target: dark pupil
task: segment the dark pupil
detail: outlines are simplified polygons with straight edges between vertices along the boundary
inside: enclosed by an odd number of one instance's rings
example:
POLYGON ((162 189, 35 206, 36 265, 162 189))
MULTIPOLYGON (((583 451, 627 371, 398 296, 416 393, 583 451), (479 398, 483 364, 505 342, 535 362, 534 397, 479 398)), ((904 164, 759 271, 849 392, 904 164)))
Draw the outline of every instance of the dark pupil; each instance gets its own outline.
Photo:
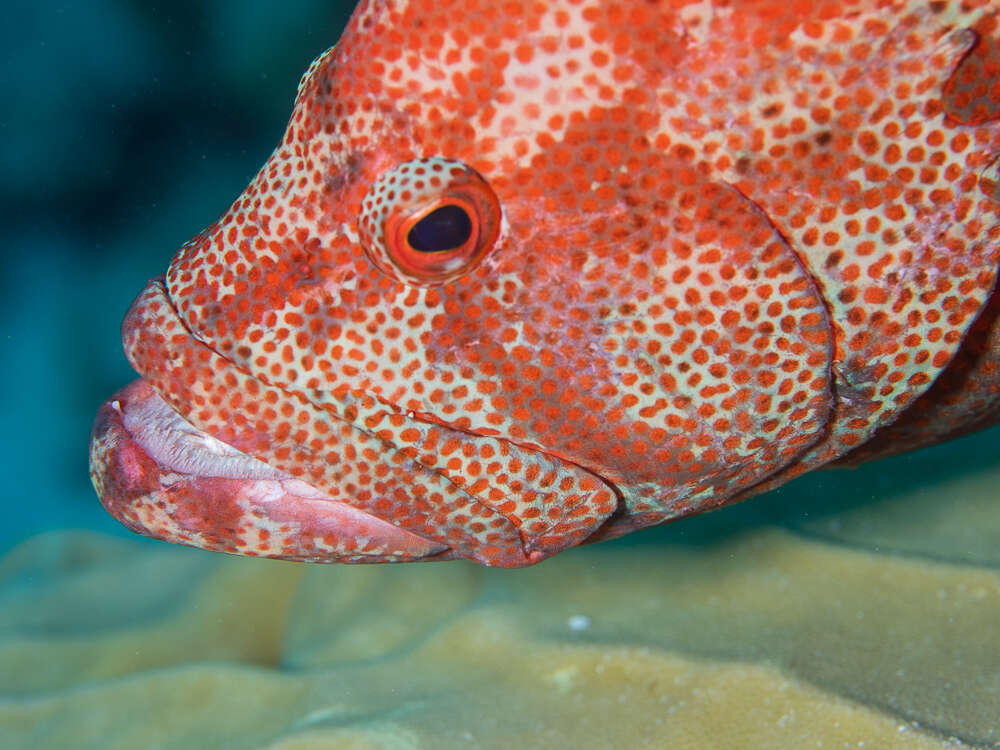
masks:
POLYGON ((445 205, 435 210, 416 223, 408 233, 407 239, 411 247, 418 252, 439 252, 451 250, 461 246, 469 239, 472 230, 471 222, 465 210, 455 205, 445 205))

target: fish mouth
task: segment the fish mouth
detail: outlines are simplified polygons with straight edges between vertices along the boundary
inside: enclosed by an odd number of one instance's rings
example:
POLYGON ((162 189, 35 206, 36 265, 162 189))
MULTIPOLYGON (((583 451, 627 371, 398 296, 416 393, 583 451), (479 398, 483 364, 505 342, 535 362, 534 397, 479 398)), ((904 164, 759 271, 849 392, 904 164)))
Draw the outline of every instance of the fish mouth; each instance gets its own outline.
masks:
POLYGON ((169 406, 149 383, 139 379, 122 388, 100 407, 91 438, 90 475, 104 508, 131 531, 153 538, 225 553, 313 562, 393 562, 409 560, 441 560, 459 557, 447 547, 336 500, 307 482, 276 469, 197 428, 169 406))
POLYGON ((504 438, 461 431, 361 392, 300 392, 245 370, 198 338, 180 317, 161 278, 152 280, 133 303, 122 325, 125 353, 142 378, 116 393, 99 411, 91 442, 91 475, 101 501, 113 516, 138 533, 172 542, 237 554, 316 562, 382 562, 468 558, 493 567, 530 566, 593 535, 620 506, 614 485, 578 465, 540 449, 516 445, 504 438), (468 472, 457 455, 470 458, 468 472))

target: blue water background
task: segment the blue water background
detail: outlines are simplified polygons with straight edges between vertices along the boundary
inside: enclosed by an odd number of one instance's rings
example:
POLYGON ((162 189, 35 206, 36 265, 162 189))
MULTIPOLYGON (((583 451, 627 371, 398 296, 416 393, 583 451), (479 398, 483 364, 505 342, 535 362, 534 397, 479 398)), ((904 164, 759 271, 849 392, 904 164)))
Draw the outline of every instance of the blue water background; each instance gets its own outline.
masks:
POLYGON ((135 376, 122 354, 119 325, 126 308, 148 279, 164 272, 176 248, 220 215, 240 193, 278 143, 290 113, 298 78, 312 59, 336 40, 354 4, 324 0, 185 0, 161 4, 132 0, 93 0, 84 4, 42 0, 7 5, 0 29, 3 69, 0 79, 0 225, 4 230, 0 284, 0 464, 3 468, 1 551, 35 532, 68 527, 122 533, 97 502, 87 475, 87 443, 94 414, 102 401, 135 376))

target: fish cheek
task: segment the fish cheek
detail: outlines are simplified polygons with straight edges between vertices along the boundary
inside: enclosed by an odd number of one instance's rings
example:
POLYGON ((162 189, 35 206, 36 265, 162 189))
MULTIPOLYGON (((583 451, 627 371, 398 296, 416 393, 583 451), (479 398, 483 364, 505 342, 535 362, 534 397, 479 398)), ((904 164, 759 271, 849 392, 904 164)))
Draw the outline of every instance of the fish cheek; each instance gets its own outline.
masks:
MULTIPOLYGON (((441 321, 441 332, 433 344, 435 361, 452 364, 469 388, 454 407, 458 414, 471 415, 518 444, 534 445, 593 472, 620 487, 628 513, 642 514, 645 525, 716 505, 788 463, 820 436, 830 404, 831 325, 815 285, 785 240, 755 203, 733 187, 707 178, 692 165, 692 153, 659 154, 638 152, 634 171, 601 185, 599 169, 585 176, 599 187, 579 194, 579 211, 540 212, 536 203, 501 197, 509 209, 511 232, 519 241, 498 258, 498 278, 474 291, 444 289, 454 313, 441 321)), ((555 147, 534 159, 530 176, 541 185, 555 182, 565 156, 555 147)), ((566 140, 593 142, 586 132, 573 133, 566 140)))

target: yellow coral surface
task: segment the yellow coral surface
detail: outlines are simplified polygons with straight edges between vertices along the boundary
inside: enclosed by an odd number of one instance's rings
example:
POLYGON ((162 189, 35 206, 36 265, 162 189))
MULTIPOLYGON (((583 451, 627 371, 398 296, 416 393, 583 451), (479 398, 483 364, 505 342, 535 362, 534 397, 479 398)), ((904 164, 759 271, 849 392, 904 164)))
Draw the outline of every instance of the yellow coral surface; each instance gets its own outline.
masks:
MULTIPOLYGON (((995 746, 1000 740, 1000 574, 995 566, 999 469, 950 477, 862 503, 848 497, 841 512, 803 513, 819 490, 808 485, 749 502, 751 516, 712 515, 717 519, 627 541, 574 550, 525 571, 488 570, 465 562, 366 567, 314 566, 246 559, 78 533, 55 533, 29 540, 0 559, 0 748, 205 748, 295 750, 330 748, 925 748, 995 746), (900 534, 897 527, 948 515, 939 534, 900 534), (965 511, 971 532, 953 517, 965 511)), ((865 474, 830 472, 820 481, 847 488, 865 474)))

